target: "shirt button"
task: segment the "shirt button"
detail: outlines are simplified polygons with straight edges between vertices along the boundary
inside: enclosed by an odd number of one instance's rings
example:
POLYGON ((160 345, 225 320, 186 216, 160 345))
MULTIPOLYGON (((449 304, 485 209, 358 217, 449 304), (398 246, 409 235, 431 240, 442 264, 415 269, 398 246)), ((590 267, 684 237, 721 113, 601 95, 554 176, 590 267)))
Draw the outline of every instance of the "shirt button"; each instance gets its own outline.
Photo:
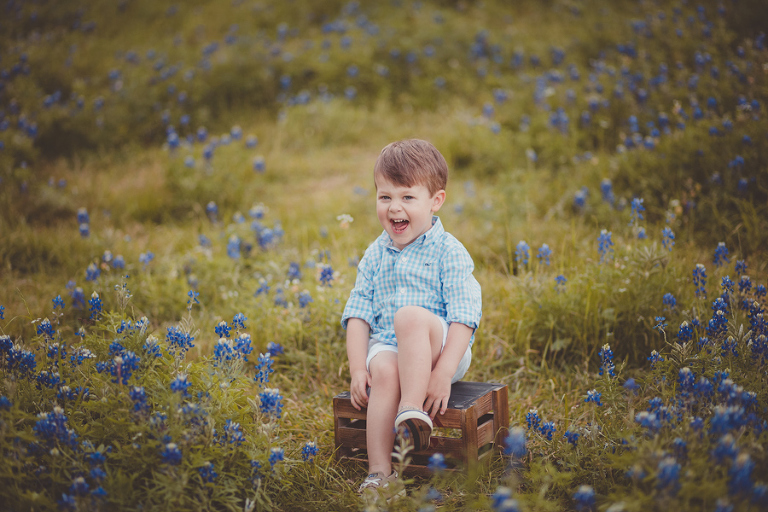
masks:
POLYGON ((400 294, 405 294, 406 292, 406 290, 405 289, 401 289, 400 292, 400 294))

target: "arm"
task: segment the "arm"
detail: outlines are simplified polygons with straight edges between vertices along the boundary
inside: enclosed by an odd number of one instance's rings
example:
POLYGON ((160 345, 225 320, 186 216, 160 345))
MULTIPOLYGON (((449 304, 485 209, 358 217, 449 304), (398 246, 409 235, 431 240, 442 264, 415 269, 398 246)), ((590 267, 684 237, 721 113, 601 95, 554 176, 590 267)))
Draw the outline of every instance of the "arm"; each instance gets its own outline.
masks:
POLYGON ((449 327, 445 346, 437 361, 431 373, 424 409, 434 418, 438 410, 443 415, 447 409, 451 388, 451 381, 462 358, 469 344, 473 331, 472 327, 459 323, 451 323, 449 327))
POLYGON ((366 406, 368 401, 367 388, 370 384, 370 375, 366 368, 366 362, 370 332, 370 326, 366 321, 359 318, 349 318, 347 322, 347 329, 346 344, 351 376, 350 386, 351 404, 358 410, 366 406))

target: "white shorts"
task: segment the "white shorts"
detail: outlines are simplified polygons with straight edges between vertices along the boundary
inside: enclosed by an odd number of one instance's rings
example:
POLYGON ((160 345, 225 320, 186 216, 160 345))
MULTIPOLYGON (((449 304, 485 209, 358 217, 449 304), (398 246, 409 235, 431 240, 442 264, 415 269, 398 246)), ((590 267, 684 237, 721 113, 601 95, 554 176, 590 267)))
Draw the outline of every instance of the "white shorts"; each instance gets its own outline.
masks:
MULTIPOLYGON (((368 352, 366 362, 366 369, 370 372, 369 366, 372 359, 379 353, 385 351, 398 352, 398 346, 384 343, 370 337, 368 348, 368 352)), ((466 374, 471 363, 471 347, 468 346, 463 356, 451 381, 452 384, 458 381, 466 374)), ((448 331, 448 325, 445 319, 438 317, 443 327, 443 333, 442 346, 444 349, 448 331)))

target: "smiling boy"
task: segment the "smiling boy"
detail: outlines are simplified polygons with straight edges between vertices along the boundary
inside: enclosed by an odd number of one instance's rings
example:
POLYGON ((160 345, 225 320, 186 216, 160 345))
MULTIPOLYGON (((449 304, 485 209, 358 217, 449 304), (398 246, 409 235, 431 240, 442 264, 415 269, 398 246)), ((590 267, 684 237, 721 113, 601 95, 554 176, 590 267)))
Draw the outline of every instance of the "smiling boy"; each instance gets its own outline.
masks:
POLYGON ((387 487, 398 477, 390 464, 396 432, 405 432, 418 452, 428 447, 435 414, 445 412, 452 384, 463 377, 471 361, 471 347, 481 315, 481 289, 473 275, 474 265, 469 253, 457 239, 445 231, 436 213, 445 201, 448 169, 445 159, 431 143, 416 138, 391 143, 382 150, 374 168, 377 218, 385 231, 368 248, 359 264, 356 282, 342 316, 342 325, 347 329, 347 348, 351 377, 350 389, 352 405, 359 410, 367 406, 367 444, 369 472, 359 492, 387 487))

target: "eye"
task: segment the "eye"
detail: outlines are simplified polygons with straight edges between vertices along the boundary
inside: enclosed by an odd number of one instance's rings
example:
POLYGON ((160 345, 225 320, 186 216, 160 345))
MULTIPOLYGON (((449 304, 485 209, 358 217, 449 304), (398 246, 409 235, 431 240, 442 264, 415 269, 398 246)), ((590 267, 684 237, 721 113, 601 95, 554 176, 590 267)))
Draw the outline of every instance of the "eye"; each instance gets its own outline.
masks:
POLYGON ((405 196, 404 199, 406 200, 410 200, 414 199, 413 196, 405 196))
POLYGON ((382 196, 379 196, 379 200, 386 200, 390 199, 389 196, 384 195, 380 195, 382 196))

